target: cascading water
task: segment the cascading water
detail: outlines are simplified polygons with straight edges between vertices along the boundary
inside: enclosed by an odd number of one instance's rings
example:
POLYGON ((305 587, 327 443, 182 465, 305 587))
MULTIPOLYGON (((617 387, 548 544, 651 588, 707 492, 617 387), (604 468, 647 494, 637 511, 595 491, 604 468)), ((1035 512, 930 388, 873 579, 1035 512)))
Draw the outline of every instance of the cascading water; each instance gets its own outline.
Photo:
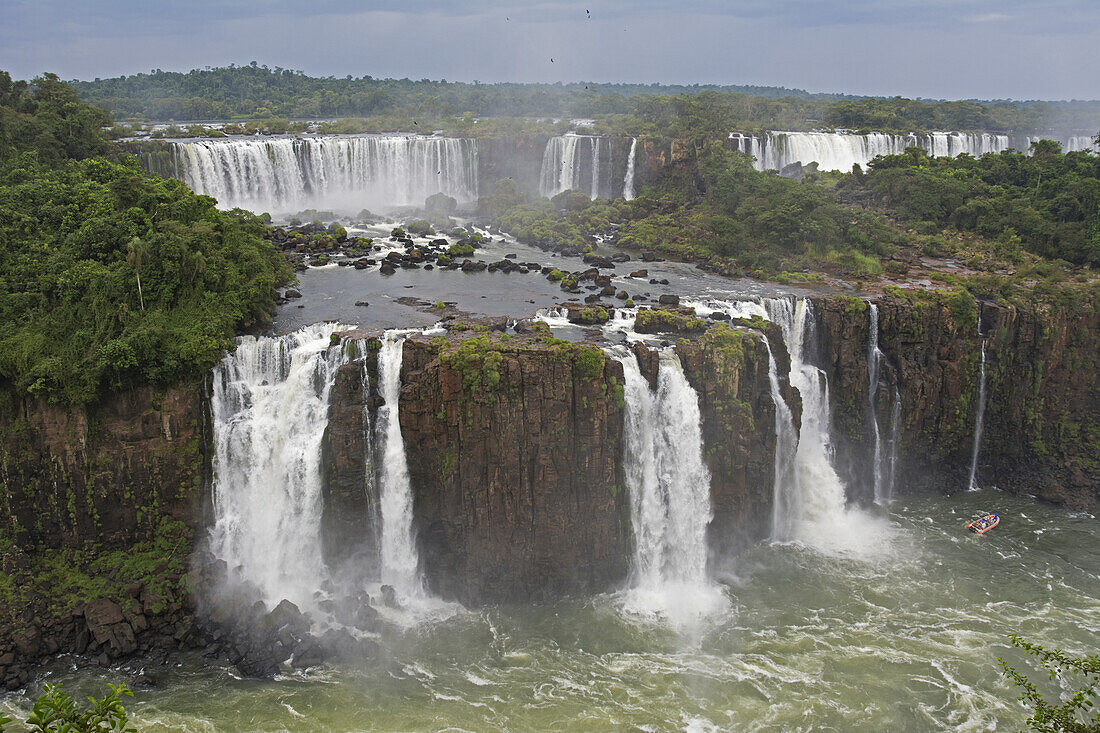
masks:
POLYGON ((936 157, 966 154, 978 156, 988 153, 998 153, 1008 149, 1010 145, 1009 136, 985 133, 939 132, 903 135, 873 132, 862 134, 838 132, 769 132, 759 137, 748 136, 737 133, 730 134, 731 143, 736 149, 755 157, 757 170, 780 170, 798 161, 804 165, 817 161, 820 170, 850 171, 855 164, 865 165, 878 155, 902 154, 907 147, 921 147, 936 157))
POLYGON ((842 516, 845 505, 845 487, 832 465, 831 430, 828 383, 825 374, 810 362, 808 352, 815 329, 813 306, 808 299, 794 300, 784 298, 765 300, 764 305, 770 319, 781 326, 791 359, 790 381, 802 396, 802 424, 797 451, 800 500, 797 515, 780 519, 776 528, 798 527, 797 536, 777 535, 776 539, 802 539, 808 530, 835 525, 842 516))
POLYGON ((235 208, 291 214, 312 207, 356 213, 365 208, 384 208, 398 206, 422 206, 427 197, 441 192, 466 204, 477 200, 478 191, 478 149, 476 140, 419 136, 380 136, 375 135, 228 139, 173 142, 175 173, 196 192, 215 197, 222 208, 235 208))
POLYGON ((624 350, 616 354, 624 369, 625 411, 624 466, 630 499, 635 545, 632 609, 660 613, 676 623, 690 623, 725 606, 724 594, 707 578, 706 528, 713 516, 710 501, 710 474, 704 462, 698 395, 688 382, 674 349, 660 351, 656 393, 651 391, 634 354, 624 350))
MULTIPOLYGON (((976 481, 976 475, 984 418, 984 413, 986 397, 986 343, 983 337, 981 344, 979 384, 979 397, 977 409, 968 484, 968 490, 975 490, 979 488, 976 481)), ((981 331, 981 324, 979 315, 979 334, 981 331)))
POLYGON ((891 414, 891 430, 889 444, 886 483, 888 489, 887 502, 892 500, 896 477, 897 460, 901 419, 901 402, 900 391, 895 387, 894 399, 891 414))
POLYGON ((635 173, 635 160, 637 139, 633 137, 628 155, 627 166, 624 178, 623 197, 627 201, 635 199, 634 181, 635 173))
POLYGON ((600 194, 600 162, 601 144, 603 141, 599 138, 595 138, 592 142, 591 177, 590 199, 594 200, 598 198, 600 194))
POLYGON ((371 524, 372 530, 371 535, 376 539, 380 537, 380 514, 378 506, 378 498, 375 469, 376 464, 375 455, 375 442, 372 435, 374 430, 370 409, 371 395, 370 373, 367 367, 366 361, 369 356, 369 351, 367 356, 363 356, 363 361, 360 385, 360 395, 363 403, 362 420, 362 432, 364 448, 364 482, 363 487, 365 504, 371 509, 368 514, 368 520, 371 524))
POLYGON ((587 190, 592 199, 598 198, 603 191, 601 171, 605 168, 605 155, 610 155, 611 149, 610 141, 604 137, 568 133, 564 135, 552 137, 547 141, 541 165, 539 191, 541 196, 550 198, 566 190, 587 190), (586 154, 588 159, 587 170, 584 170, 586 154))
POLYGON ((540 179, 540 196, 550 198, 563 191, 577 189, 580 183, 576 152, 580 139, 587 139, 575 134, 551 137, 547 142, 541 166, 540 179))
POLYGON ((234 352, 226 355, 214 371, 211 401, 215 450, 213 492, 215 522, 211 534, 212 549, 238 578, 255 584, 269 605, 286 598, 302 607, 309 607, 325 571, 320 549, 321 505, 321 441, 328 422, 329 394, 338 368, 346 359, 343 348, 330 345, 331 335, 341 327, 334 324, 318 324, 281 337, 241 337, 234 352))
POLYGON ((794 427, 792 414, 782 394, 778 374, 776 362, 770 344, 765 337, 769 360, 769 383, 771 396, 775 407, 775 429, 776 441, 774 463, 773 494, 773 537, 792 537, 795 529, 792 525, 792 520, 801 514, 799 482, 795 461, 797 454, 799 437, 794 427))
POLYGON ((378 356, 379 389, 384 404, 378 408, 377 431, 382 450, 380 466, 381 548, 382 581, 394 587, 405 599, 423 597, 424 587, 419 571, 419 560, 413 525, 413 501, 406 454, 399 420, 400 374, 406 331, 389 330, 384 334, 378 356))
MULTIPOLYGON (((773 521, 772 536, 780 540, 795 537, 798 519, 802 514, 802 502, 797 461, 799 438, 798 432, 794 427, 792 413, 783 396, 777 366, 771 346, 766 334, 762 334, 767 348, 769 360, 769 382, 771 398, 775 407, 775 431, 776 439, 773 481, 773 521)), ((750 319, 757 317, 770 320, 769 311, 756 301, 715 301, 706 303, 685 301, 685 305, 693 307, 702 315, 715 311, 721 312, 735 319, 750 319)))
MULTIPOLYGON (((846 487, 832 464, 832 443, 828 381, 824 372, 810 362, 815 326, 812 302, 807 299, 773 298, 761 301, 709 301, 702 303, 682 301, 702 315, 716 310, 735 318, 761 317, 779 325, 790 357, 790 384, 800 392, 802 403, 801 431, 796 433, 790 408, 783 399, 774 358, 769 344, 769 377, 773 402, 776 407, 776 447, 773 516, 773 539, 780 541, 799 540, 824 550, 860 555, 868 555, 882 538, 882 523, 856 510, 846 508, 846 487)), ((900 411, 900 400, 894 409, 900 411)))
MULTIPOLYGON (((879 328, 878 309, 876 304, 869 302, 869 322, 868 373, 869 380, 868 407, 873 430, 874 447, 873 466, 873 487, 875 504, 887 504, 892 498, 892 448, 884 446, 877 414, 877 395, 879 390, 881 365, 884 356, 878 345, 879 328)), ((896 429, 896 418, 894 424, 896 429)))

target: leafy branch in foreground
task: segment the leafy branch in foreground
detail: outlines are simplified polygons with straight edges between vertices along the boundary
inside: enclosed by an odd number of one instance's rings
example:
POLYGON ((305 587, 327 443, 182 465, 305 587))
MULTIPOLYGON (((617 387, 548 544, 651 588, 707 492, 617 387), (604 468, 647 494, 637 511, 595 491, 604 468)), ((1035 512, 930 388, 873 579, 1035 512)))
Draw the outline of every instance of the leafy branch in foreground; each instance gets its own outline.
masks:
POLYGON ((1050 679, 1069 682, 1071 687, 1081 677, 1084 684, 1058 705, 1048 702, 1036 684, 1007 663, 1003 658, 997 658, 1004 673, 1021 691, 1019 698, 1032 708, 1033 713, 1028 722, 1034 730, 1046 733, 1097 733, 1100 729, 1100 714, 1094 712, 1090 722, 1088 716, 1100 685, 1100 656, 1073 657, 1058 649, 1050 650, 1024 640, 1012 633, 1010 637, 1013 646, 1036 658, 1048 674, 1050 679))
MULTIPOLYGON (((43 693, 36 701, 26 723, 31 731, 38 733, 135 733, 136 729, 128 726, 128 719, 121 701, 123 695, 132 696, 132 692, 124 685, 108 684, 112 691, 100 699, 89 697, 90 708, 78 708, 77 703, 57 685, 45 684, 43 693)), ((0 715, 0 733, 3 733, 5 724, 12 722, 10 718, 0 715)))

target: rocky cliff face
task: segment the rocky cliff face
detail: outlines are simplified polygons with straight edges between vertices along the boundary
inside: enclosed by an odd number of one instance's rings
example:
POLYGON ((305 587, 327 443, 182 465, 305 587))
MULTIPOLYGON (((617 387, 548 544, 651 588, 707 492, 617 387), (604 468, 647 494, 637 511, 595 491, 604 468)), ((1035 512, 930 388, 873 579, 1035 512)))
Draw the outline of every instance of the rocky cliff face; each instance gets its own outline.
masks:
POLYGON ((504 178, 513 178, 520 190, 538 195, 542 160, 548 137, 544 134, 523 134, 519 135, 482 137, 478 139, 478 178, 481 195, 491 194, 495 182, 504 178))
POLYGON ((66 407, 19 398, 7 390, 0 401, 0 480, 3 484, 3 529, 0 533, 0 558, 6 583, 0 585, 0 683, 10 690, 28 682, 37 659, 63 651, 97 657, 102 665, 139 651, 188 645, 192 641, 190 600, 180 580, 187 572, 195 529, 203 522, 207 483, 204 401, 199 384, 164 390, 143 389, 114 395, 91 407, 66 407))
POLYGON ((202 517, 198 501, 203 494, 206 465, 205 404, 199 384, 160 391, 148 388, 117 394, 92 407, 68 407, 19 398, 7 391, 0 399, 0 473, 4 493, 3 516, 6 530, 17 544, 27 547, 78 548, 92 542, 105 547, 123 546, 150 536, 164 516, 195 526, 202 517))
POLYGON ((546 599, 607 589, 624 579, 628 567, 630 532, 628 502, 621 478, 622 368, 596 348, 530 342, 513 345, 482 337, 438 344, 411 341, 405 348, 401 420, 413 485, 424 568, 430 585, 442 594, 469 602, 496 599, 546 599))
MULTIPOLYGON (((906 491, 929 490, 949 493, 966 488, 978 405, 981 345, 986 342, 987 374, 985 425, 978 462, 977 483, 1085 509, 1100 507, 1100 473, 1097 462, 1100 433, 1100 386, 1097 381, 1100 318, 1092 304, 1055 305, 976 303, 965 295, 919 295, 899 293, 879 299, 880 347, 887 358, 882 371, 883 389, 878 404, 880 425, 887 424, 892 389, 899 389, 902 404, 898 488, 906 491)), ((867 304, 845 297, 816 298, 823 357, 830 380, 841 470, 864 497, 869 496, 872 441, 867 397, 869 320, 867 304)))

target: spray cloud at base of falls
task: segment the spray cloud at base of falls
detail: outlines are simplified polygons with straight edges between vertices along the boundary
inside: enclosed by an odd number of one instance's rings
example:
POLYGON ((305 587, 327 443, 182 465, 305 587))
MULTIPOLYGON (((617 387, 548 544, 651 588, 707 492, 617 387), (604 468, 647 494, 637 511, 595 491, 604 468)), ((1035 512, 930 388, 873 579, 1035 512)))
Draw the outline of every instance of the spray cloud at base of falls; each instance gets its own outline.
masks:
POLYGON ((704 462, 698 396, 687 380, 674 349, 660 350, 656 391, 642 374, 635 354, 620 347, 614 353, 624 369, 624 469, 631 505, 631 517, 634 534, 633 584, 626 605, 628 611, 663 616, 678 625, 690 625, 727 607, 725 595, 707 576, 707 527, 712 518, 709 472, 704 462))
POLYGON ((425 198, 441 192, 465 204, 476 201, 478 193, 478 153, 477 140, 405 135, 369 135, 231 139, 172 142, 175 173, 197 193, 214 196, 222 208, 240 207, 258 212, 295 213, 312 207, 356 213, 363 209, 424 205, 425 198))

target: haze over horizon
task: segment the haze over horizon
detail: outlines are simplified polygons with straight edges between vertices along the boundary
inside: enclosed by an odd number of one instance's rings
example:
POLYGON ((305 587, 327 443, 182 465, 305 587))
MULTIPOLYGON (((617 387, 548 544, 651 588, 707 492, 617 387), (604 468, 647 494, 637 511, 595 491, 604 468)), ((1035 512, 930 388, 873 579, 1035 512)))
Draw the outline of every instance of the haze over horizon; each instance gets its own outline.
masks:
POLYGON ((67 80, 128 75, 158 69, 177 71, 252 62, 302 70, 313 76, 363 76, 493 82, 605 82, 782 86, 816 92, 954 99, 1100 99, 1100 3, 1087 0, 787 0, 783 2, 701 0, 683 4, 651 1, 597 0, 527 4, 512 2, 447 3, 440 0, 381 0, 364 5, 353 0, 318 0, 306 7, 284 0, 242 0, 229 6, 212 0, 197 0, 183 5, 108 0, 92 5, 71 0, 0 0, 0 67, 23 79, 51 70, 67 80))

